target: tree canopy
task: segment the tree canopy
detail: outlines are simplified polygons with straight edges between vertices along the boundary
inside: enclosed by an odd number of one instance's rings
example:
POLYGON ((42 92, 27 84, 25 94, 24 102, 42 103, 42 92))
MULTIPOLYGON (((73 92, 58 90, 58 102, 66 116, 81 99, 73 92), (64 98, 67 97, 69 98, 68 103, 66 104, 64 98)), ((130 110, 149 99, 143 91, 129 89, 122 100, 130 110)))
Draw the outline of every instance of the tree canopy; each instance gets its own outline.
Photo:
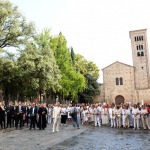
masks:
POLYGON ((17 7, 12 4, 11 2, 4 0, 0 0, 0 47, 1 49, 7 47, 17 47, 24 43, 29 39, 34 36, 35 32, 34 24, 32 23, 27 23, 27 22, 24 16, 19 12, 17 7))
POLYGON ((0 95, 7 103, 9 99, 10 100, 23 100, 28 99, 33 100, 33 96, 42 101, 42 97, 46 99, 47 98, 55 99, 57 94, 63 100, 65 99, 74 100, 80 97, 91 97, 99 94, 98 88, 98 84, 97 80, 99 76, 99 70, 97 66, 91 61, 86 60, 83 56, 79 54, 75 54, 73 47, 69 48, 68 49, 66 37, 60 32, 58 35, 52 36, 49 29, 45 29, 40 33, 36 32, 34 24, 30 22, 28 23, 23 15, 19 12, 17 7, 10 2, 5 0, 0 0, 0 95), (19 49, 17 53, 12 50, 15 48, 19 49))

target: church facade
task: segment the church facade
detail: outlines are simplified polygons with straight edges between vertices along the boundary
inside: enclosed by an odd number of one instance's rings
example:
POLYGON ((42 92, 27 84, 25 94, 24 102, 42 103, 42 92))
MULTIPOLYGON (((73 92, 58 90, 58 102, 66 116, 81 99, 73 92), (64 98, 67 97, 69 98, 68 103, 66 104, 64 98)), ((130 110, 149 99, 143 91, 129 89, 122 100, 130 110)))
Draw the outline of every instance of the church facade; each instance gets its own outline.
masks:
POLYGON ((150 102, 150 63, 148 47, 147 38, 147 29, 141 29, 143 30, 138 30, 130 31, 129 34, 130 35, 132 52, 133 66, 117 61, 102 69, 103 73, 103 83, 100 88, 101 93, 99 97, 101 103, 102 102, 108 102, 112 103, 113 102, 117 104, 123 103, 127 102, 136 103, 150 102))

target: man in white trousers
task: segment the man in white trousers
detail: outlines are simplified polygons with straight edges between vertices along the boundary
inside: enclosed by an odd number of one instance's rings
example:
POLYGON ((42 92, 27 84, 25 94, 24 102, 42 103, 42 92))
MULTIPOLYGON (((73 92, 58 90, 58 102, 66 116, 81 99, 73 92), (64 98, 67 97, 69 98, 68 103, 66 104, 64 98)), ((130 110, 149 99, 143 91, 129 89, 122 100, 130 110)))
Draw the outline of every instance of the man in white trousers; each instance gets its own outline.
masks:
POLYGON ((58 103, 57 101, 53 109, 53 125, 52 132, 58 131, 57 132, 59 131, 59 127, 61 118, 61 109, 59 101, 58 103))

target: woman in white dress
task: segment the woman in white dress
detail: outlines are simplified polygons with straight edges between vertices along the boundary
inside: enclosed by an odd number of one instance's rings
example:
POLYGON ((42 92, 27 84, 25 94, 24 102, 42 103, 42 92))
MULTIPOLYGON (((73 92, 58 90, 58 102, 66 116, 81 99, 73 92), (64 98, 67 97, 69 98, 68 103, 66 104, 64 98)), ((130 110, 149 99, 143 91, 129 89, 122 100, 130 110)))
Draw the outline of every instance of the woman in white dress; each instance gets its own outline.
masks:
POLYGON ((116 125, 116 114, 115 116, 116 112, 115 105, 113 104, 112 104, 110 109, 109 107, 110 122, 111 120, 111 127, 114 127, 115 129, 116 125))
POLYGON ((140 129, 139 126, 140 112, 136 104, 134 104, 134 108, 132 110, 132 115, 134 122, 134 128, 132 129, 137 129, 135 128, 140 129))
POLYGON ((102 105, 101 113, 102 125, 108 125, 108 108, 104 107, 107 105, 102 105))
POLYGON ((68 104, 67 109, 67 122, 70 123, 71 123, 72 120, 70 115, 71 111, 71 109, 72 105, 70 104, 68 104))
POLYGON ((147 108, 143 105, 141 111, 141 117, 142 121, 143 129, 147 129, 147 127, 150 131, 150 126, 148 122, 148 112, 147 108))
POLYGON ((101 113, 99 107, 98 109, 98 104, 96 104, 94 110, 94 118, 95 116, 94 120, 95 119, 94 123, 95 121, 95 126, 99 125, 98 126, 100 127, 101 126, 100 119, 100 115, 101 113))
POLYGON ((128 109, 128 105, 127 104, 123 106, 122 113, 122 118, 123 128, 129 128, 130 126, 129 122, 130 120, 130 109, 128 109))
POLYGON ((84 125, 88 126, 88 119, 87 114, 88 116, 88 111, 87 106, 84 106, 84 108, 82 112, 82 117, 84 121, 83 120, 84 125))
POLYGON ((117 105, 116 108, 116 114, 115 112, 116 116, 116 122, 117 128, 120 128, 121 126, 121 109, 119 105, 117 105))
POLYGON ((93 106, 91 104, 88 109, 88 113, 89 111, 88 115, 88 119, 89 123, 93 125, 94 119, 93 110, 93 106))

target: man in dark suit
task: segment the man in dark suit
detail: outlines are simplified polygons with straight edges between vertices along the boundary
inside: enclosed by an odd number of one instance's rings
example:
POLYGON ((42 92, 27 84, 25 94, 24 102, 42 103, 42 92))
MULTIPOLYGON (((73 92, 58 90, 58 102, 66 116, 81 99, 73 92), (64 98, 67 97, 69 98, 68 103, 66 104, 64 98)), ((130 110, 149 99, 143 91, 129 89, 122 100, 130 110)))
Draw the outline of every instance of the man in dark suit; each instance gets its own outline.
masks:
POLYGON ((35 128, 36 118, 37 114, 37 107, 35 107, 35 103, 32 103, 32 105, 29 112, 30 112, 30 117, 31 121, 30 122, 30 127, 29 129, 30 131, 33 125, 34 130, 35 128))
POLYGON ((12 118, 14 114, 14 105, 13 107, 12 102, 11 100, 6 108, 7 116, 7 129, 9 124, 10 128, 11 128, 12 118))
POLYGON ((15 111, 16 116, 15 125, 17 130, 18 128, 18 123, 20 123, 20 131, 22 129, 23 117, 23 108, 21 104, 21 102, 18 103, 20 104, 16 106, 15 111))
POLYGON ((23 123, 22 121, 24 127, 24 125, 26 120, 26 116, 27 110, 26 112, 27 108, 26 110, 26 105, 23 101, 22 105, 22 109, 23 117, 23 123))

